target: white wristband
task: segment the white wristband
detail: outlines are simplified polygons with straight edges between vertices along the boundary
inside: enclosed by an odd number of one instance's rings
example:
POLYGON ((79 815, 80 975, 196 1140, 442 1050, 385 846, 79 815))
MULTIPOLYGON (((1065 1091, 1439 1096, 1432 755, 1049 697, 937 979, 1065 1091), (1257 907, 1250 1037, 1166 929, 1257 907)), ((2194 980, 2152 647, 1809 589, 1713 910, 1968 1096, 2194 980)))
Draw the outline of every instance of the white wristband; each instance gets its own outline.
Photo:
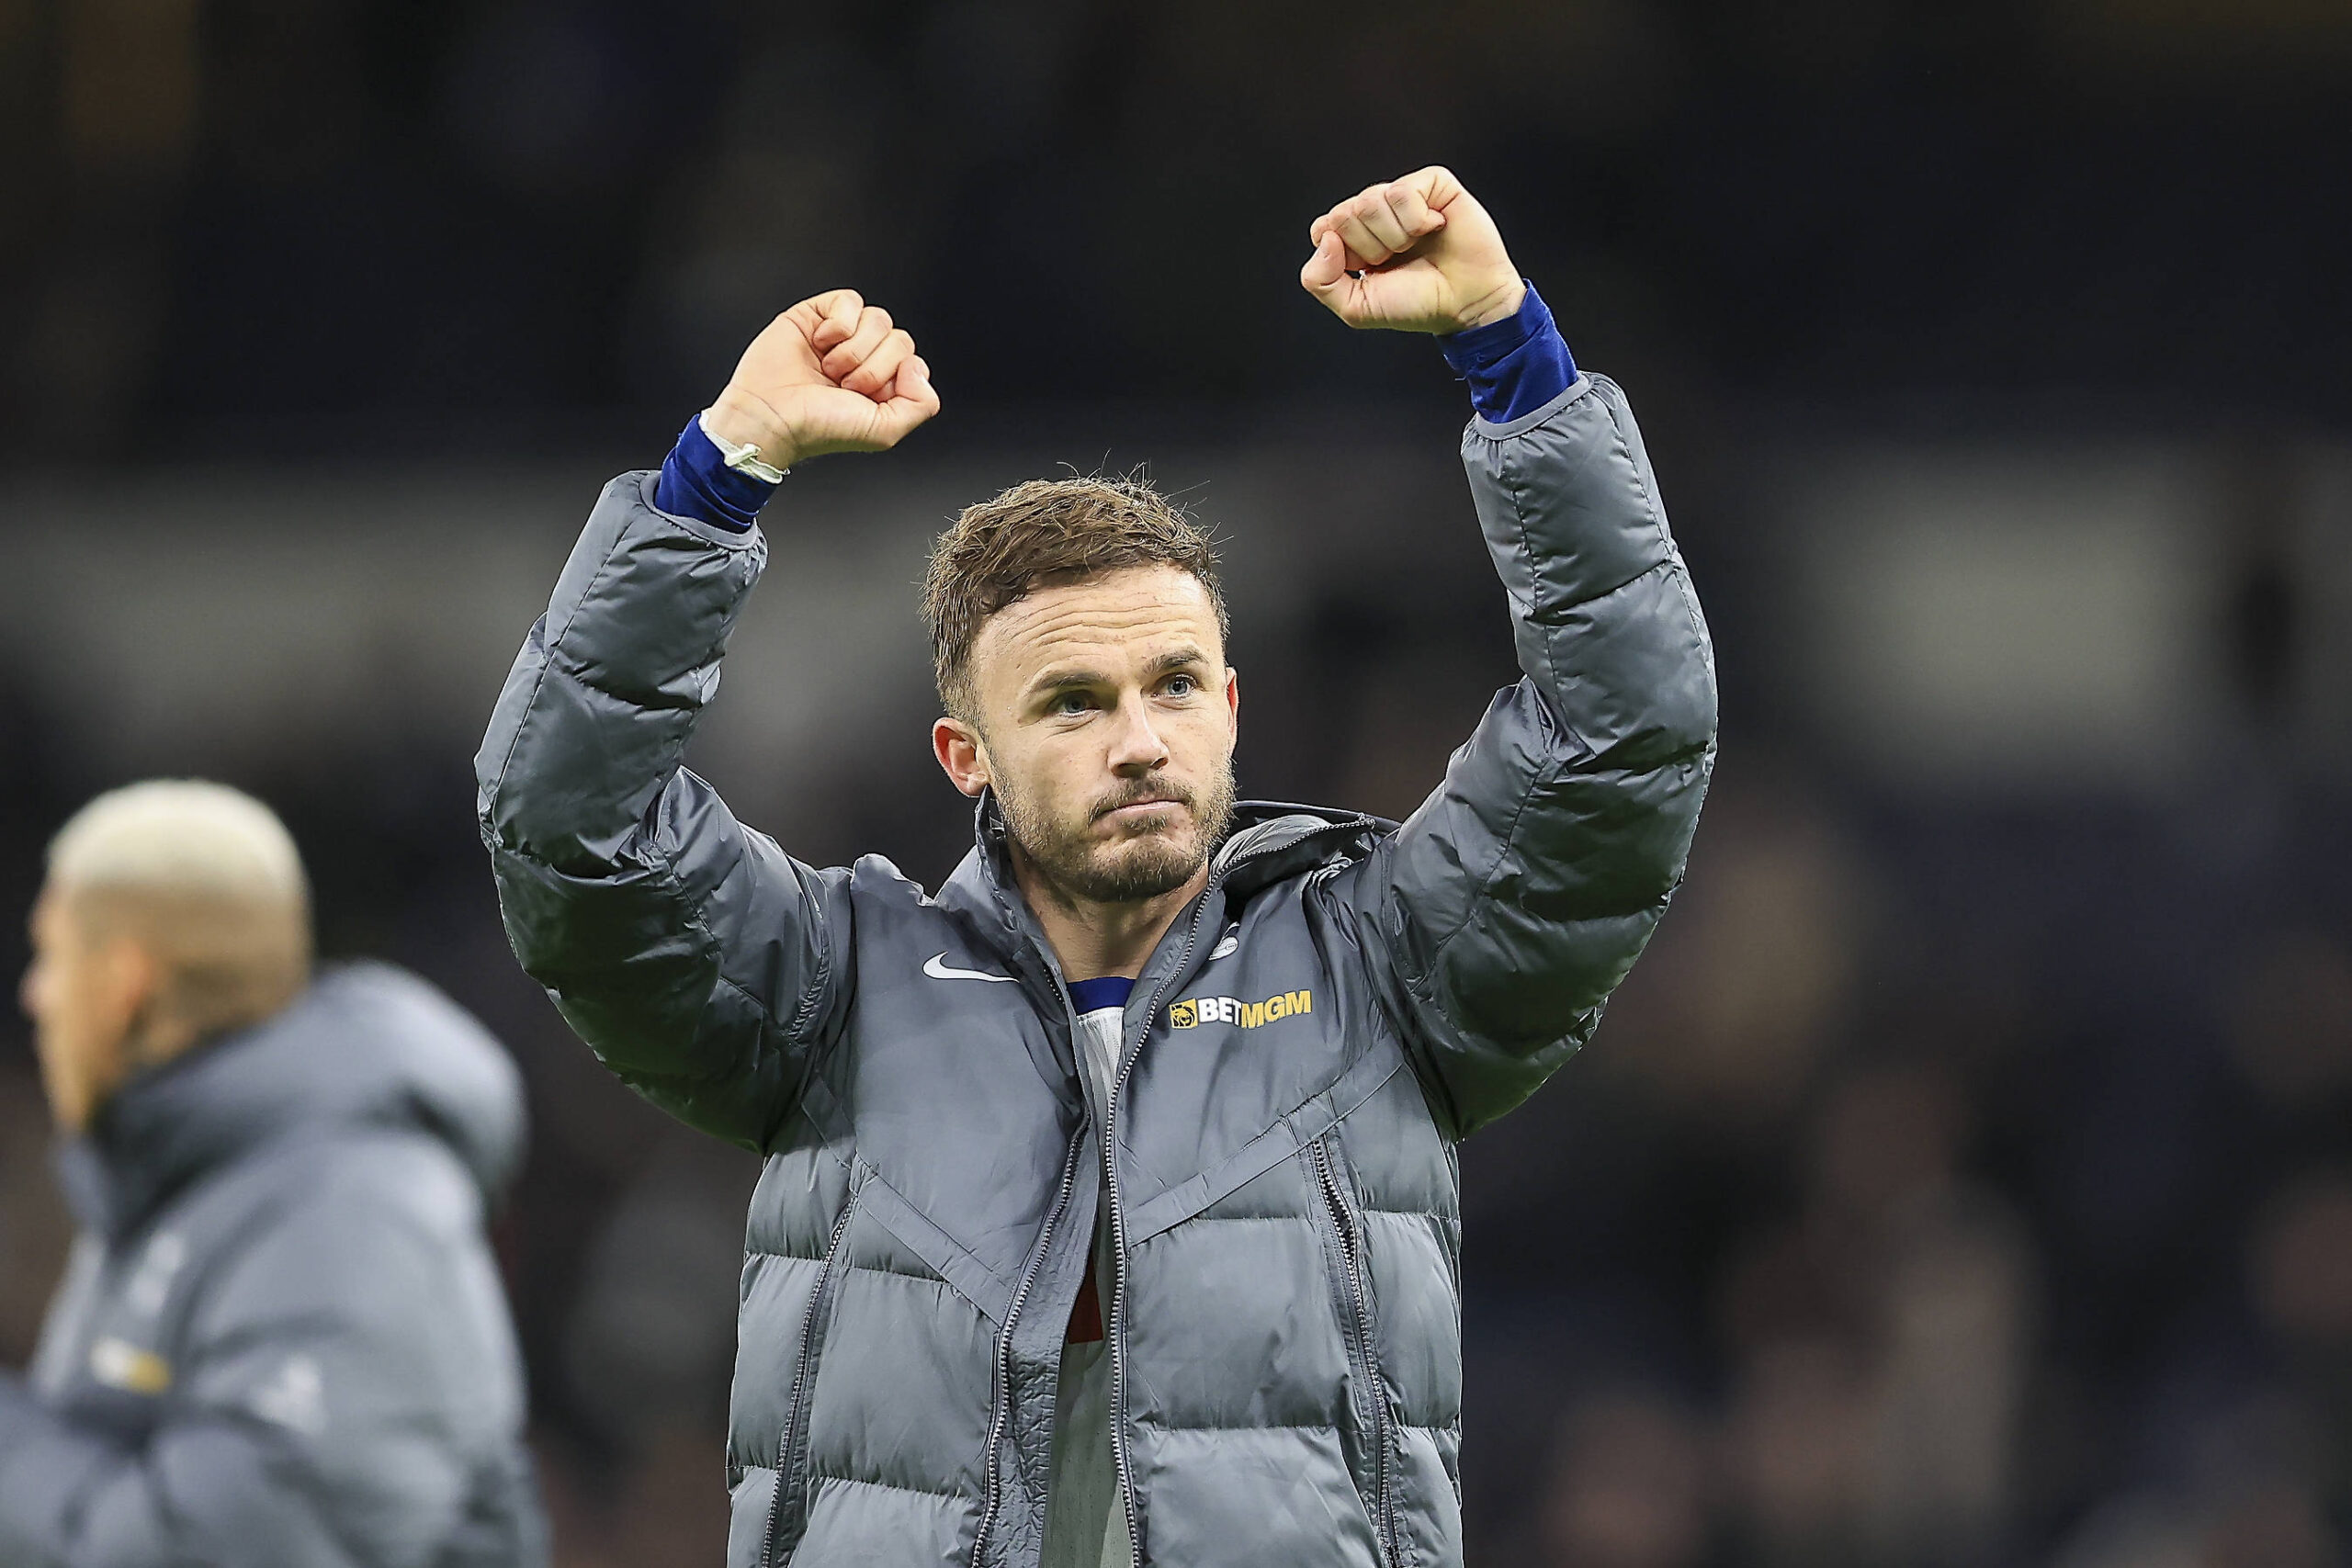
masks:
POLYGON ((721 455, 724 465, 770 484, 779 484, 790 470, 777 468, 764 460, 760 448, 756 445, 730 443, 711 431, 707 418, 710 411, 707 410, 697 416, 697 422, 706 436, 721 455))

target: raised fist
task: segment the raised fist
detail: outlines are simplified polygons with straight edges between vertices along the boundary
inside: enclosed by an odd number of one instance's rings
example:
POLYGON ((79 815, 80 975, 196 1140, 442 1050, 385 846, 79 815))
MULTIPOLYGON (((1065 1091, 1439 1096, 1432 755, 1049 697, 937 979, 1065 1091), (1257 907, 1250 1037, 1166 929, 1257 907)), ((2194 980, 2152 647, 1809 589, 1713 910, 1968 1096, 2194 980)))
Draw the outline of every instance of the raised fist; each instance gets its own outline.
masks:
POLYGON ((1525 287, 1489 214, 1443 167, 1430 166, 1392 181, 1373 185, 1316 220, 1308 231, 1315 252, 1302 268, 1301 285, 1350 326, 1445 334, 1506 319, 1519 310, 1525 287))
POLYGON ((838 288, 803 300, 775 318, 747 347, 725 389, 706 415, 706 427, 721 440, 757 446, 765 461, 785 468, 802 459, 831 452, 887 450, 940 410, 926 363, 915 353, 912 338, 880 308, 867 305, 855 291, 838 288))

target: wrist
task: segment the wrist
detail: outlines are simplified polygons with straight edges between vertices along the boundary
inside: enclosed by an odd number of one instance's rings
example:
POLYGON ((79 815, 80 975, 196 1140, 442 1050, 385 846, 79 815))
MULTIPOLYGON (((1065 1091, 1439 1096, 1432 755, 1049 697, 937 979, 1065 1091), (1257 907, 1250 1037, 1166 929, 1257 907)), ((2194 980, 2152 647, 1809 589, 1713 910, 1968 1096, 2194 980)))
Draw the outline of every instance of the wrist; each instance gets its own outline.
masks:
POLYGON ((708 416, 700 413, 687 423, 662 466, 651 497, 657 509, 671 515, 691 518, 734 532, 747 532, 755 525, 760 511, 776 493, 784 472, 752 455, 753 448, 737 444, 724 444, 710 433, 708 416))
POLYGON ((701 416, 704 430, 714 439, 733 447, 755 447, 762 460, 779 469, 789 469, 800 456, 781 421, 763 399, 740 392, 730 384, 701 416))
POLYGON ((1515 272, 1467 306, 1458 316, 1455 331, 1468 331, 1511 319, 1519 313, 1527 294, 1527 285, 1515 272))
POLYGON ((1468 383, 1474 408, 1492 423, 1506 423, 1537 409, 1573 384, 1578 373, 1572 356, 1538 290, 1521 282, 1520 308, 1514 315, 1441 337, 1438 342, 1446 362, 1468 383))

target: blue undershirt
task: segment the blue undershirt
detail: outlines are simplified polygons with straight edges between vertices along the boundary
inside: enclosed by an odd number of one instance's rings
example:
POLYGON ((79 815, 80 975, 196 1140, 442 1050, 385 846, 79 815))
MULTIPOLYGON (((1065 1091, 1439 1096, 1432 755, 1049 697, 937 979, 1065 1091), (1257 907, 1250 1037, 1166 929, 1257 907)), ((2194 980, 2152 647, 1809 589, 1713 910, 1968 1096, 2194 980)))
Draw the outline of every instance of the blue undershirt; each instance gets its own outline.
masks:
POLYGON ((1123 976, 1106 976, 1099 978, 1071 982, 1069 988, 1074 1010, 1080 1014, 1108 1008, 1124 1008, 1135 983, 1133 979, 1123 976))
MULTIPOLYGON (((1501 423, 1536 411, 1569 388, 1578 375, 1575 362, 1547 308, 1531 282, 1520 310, 1510 318, 1439 338, 1448 366, 1467 382, 1474 409, 1488 422, 1501 423)), ((661 511, 733 531, 748 531, 778 486, 726 465, 723 456, 702 427, 699 413, 684 429, 662 467, 653 500, 661 511)), ((1080 987, 1129 986, 1113 977, 1073 985, 1073 997, 1080 987)), ((1097 1005, 1125 1005, 1124 987, 1115 1000, 1097 1005)))

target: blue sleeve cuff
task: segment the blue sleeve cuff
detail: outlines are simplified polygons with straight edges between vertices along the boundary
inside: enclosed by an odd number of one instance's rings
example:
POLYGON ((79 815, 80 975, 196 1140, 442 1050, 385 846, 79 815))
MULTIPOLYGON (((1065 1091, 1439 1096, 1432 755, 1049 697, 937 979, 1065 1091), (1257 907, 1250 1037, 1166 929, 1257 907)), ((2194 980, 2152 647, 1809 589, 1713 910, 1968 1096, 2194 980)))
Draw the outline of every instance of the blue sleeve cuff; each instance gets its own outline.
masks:
POLYGON ((686 425, 665 461, 655 490, 655 504, 664 512, 737 531, 748 531, 778 486, 726 465, 723 456, 703 428, 699 412, 686 425))
POLYGON ((1503 423, 1538 410, 1573 384, 1578 373, 1569 349, 1535 287, 1529 283, 1521 309, 1510 318, 1441 337, 1439 343, 1448 365, 1467 382, 1475 410, 1491 423, 1503 423))

